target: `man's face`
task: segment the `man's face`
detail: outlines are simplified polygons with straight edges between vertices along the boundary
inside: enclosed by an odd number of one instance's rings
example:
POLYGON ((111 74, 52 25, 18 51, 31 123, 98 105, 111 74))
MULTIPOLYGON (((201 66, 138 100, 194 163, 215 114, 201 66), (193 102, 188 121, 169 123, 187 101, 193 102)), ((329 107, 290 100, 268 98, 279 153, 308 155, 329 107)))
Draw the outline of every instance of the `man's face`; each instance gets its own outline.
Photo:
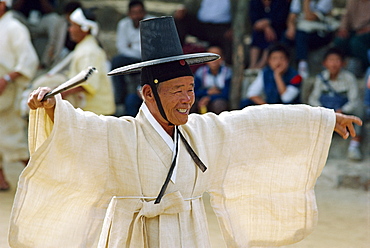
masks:
POLYGON ((141 5, 134 5, 136 6, 132 6, 128 14, 130 18, 131 18, 133 22, 135 27, 138 28, 139 26, 139 22, 145 17, 146 13, 144 9, 143 9, 141 5))
POLYGON ((70 25, 68 30, 71 37, 71 40, 77 43, 78 43, 85 38, 84 37, 87 35, 87 32, 84 32, 78 24, 72 21, 70 21, 70 25))
MULTIPOLYGON (((182 125, 187 122, 189 113, 191 108, 194 103, 195 99, 194 90, 194 80, 192 76, 185 76, 166 81, 161 83, 158 87, 158 93, 164 110, 167 117, 168 121, 175 125, 182 125)), ((163 122, 165 120, 161 117, 161 121, 163 122)))

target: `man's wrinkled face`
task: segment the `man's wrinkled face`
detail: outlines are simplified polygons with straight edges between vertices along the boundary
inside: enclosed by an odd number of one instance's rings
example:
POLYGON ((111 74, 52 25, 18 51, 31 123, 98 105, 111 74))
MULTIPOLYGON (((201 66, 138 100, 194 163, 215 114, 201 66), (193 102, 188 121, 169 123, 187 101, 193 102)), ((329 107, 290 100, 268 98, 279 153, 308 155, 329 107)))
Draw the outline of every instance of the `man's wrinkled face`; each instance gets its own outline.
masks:
POLYGON ((189 113, 191 108, 194 103, 195 99, 194 88, 194 78, 191 76, 185 76, 166 81, 161 83, 158 87, 158 93, 164 110, 167 117, 168 121, 175 125, 182 125, 187 122, 189 113))

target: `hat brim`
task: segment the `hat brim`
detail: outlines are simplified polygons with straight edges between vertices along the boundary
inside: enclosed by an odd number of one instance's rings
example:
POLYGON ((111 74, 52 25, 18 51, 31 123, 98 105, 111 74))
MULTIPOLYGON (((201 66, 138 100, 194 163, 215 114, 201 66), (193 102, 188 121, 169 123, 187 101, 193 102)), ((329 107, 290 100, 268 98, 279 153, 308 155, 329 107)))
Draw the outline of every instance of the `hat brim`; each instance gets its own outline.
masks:
POLYGON ((145 61, 129 65, 118 68, 113 70, 108 73, 109 76, 128 74, 136 72, 140 72, 142 68, 155 65, 171 62, 182 60, 186 61, 188 65, 192 65, 204 63, 219 59, 221 57, 217 54, 211 53, 195 53, 193 54, 188 54, 180 55, 169 57, 145 61))

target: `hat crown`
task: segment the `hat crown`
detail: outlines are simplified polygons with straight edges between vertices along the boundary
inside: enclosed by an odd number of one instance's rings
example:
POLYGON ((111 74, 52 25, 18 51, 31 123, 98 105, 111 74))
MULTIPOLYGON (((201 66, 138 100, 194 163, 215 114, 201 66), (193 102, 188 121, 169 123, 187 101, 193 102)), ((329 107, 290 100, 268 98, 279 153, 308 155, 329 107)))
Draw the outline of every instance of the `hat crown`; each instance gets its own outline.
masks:
POLYGON ((154 18, 142 20, 140 23, 141 45, 141 53, 142 61, 146 61, 150 60, 163 58, 181 55, 183 55, 183 51, 177 31, 173 17, 161 17, 159 18, 154 18))

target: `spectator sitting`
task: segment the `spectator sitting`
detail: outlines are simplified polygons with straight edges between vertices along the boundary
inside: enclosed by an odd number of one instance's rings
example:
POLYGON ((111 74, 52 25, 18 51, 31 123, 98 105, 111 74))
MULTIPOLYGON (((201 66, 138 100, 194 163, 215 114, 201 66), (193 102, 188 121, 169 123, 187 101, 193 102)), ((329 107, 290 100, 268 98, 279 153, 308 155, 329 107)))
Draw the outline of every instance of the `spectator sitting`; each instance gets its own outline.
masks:
MULTIPOLYGON (((142 1, 133 0, 129 2, 128 9, 128 16, 119 21, 117 28, 117 35, 116 46, 119 54, 112 58, 112 69, 114 69, 127 65, 139 62, 141 61, 141 52, 140 39, 139 22, 145 19, 153 17, 147 14, 144 4, 142 1)), ((126 96, 128 93, 132 93, 136 94, 136 87, 141 83, 139 82, 133 87, 135 92, 129 92, 128 88, 129 88, 126 81, 127 75, 120 75, 118 76, 113 76, 112 78, 114 89, 115 98, 115 102, 117 109, 115 115, 120 116, 124 114, 121 110, 121 105, 124 105, 126 96)))
POLYGON ((247 93, 247 99, 242 101, 241 108, 249 105, 272 104, 295 104, 300 103, 300 90, 302 79, 295 69, 289 66, 290 58, 289 52, 285 46, 281 44, 273 44, 268 49, 267 65, 259 72, 256 78, 249 87, 247 93))
POLYGON ((71 39, 77 43, 74 51, 70 54, 71 60, 67 71, 63 73, 59 73, 42 75, 34 81, 29 91, 37 88, 43 86, 54 88, 80 72, 90 66, 94 66, 98 72, 88 79, 87 83, 62 93, 63 98, 69 100, 74 107, 78 107, 85 110, 104 115, 111 115, 115 113, 114 96, 111 81, 107 74, 106 62, 107 58, 105 51, 100 47, 96 38, 98 31, 98 25, 95 21, 95 15, 87 9, 77 8, 70 16, 70 23, 69 32, 71 39))
POLYGON ((211 112, 218 114, 223 111, 228 110, 228 105, 229 97, 232 75, 232 70, 227 66, 222 58, 223 53, 220 47, 213 46, 213 47, 208 48, 207 52, 214 53, 219 55, 222 57, 219 59, 214 61, 208 62, 204 65, 198 68, 194 75, 194 88, 196 99, 196 101, 193 107, 192 111, 200 113, 211 112))
POLYGON ((286 29, 286 24, 289 11, 290 1, 286 0, 251 0, 249 10, 250 21, 252 25, 252 41, 250 45, 250 52, 249 69, 259 69, 265 66, 267 58, 267 47, 273 43, 281 40, 286 29))
POLYGON ((52 48, 52 40, 51 38, 61 17, 56 13, 55 9, 57 4, 57 0, 15 0, 13 3, 13 8, 15 16, 18 19, 28 27, 30 31, 32 40, 37 52, 41 62, 41 66, 44 67, 49 65, 49 53, 52 48), (46 38, 46 46, 44 41, 46 38))
POLYGON ((184 6, 175 11, 174 17, 182 46, 186 45, 185 44, 186 35, 191 35, 209 43, 208 46, 218 46, 222 48, 225 62, 228 64, 232 64, 232 15, 235 11, 237 2, 236 0, 187 0, 184 6))
POLYGON ((323 20, 325 16, 330 14, 332 9, 332 0, 292 0, 290 8, 290 13, 288 17, 287 30, 284 40, 285 44, 291 45, 295 44, 296 60, 298 64, 298 73, 304 78, 309 77, 308 56, 309 49, 316 49, 328 44, 332 41, 334 34, 332 29, 325 30, 317 28, 317 24, 321 24, 320 20, 323 20))
POLYGON ((340 27, 338 31, 334 40, 335 46, 343 50, 347 56, 355 57, 361 61, 361 68, 362 74, 370 64, 367 56, 367 52, 370 47, 370 1, 364 0, 347 0, 346 3, 346 12, 342 17, 340 27))
MULTIPOLYGON (((309 98, 309 104, 313 106, 321 106, 334 109, 336 113, 355 114, 362 116, 362 107, 359 100, 360 98, 358 85, 354 74, 343 69, 345 65, 345 58, 343 52, 337 48, 330 48, 325 54, 323 60, 324 71, 317 75, 313 90, 309 98)), ((348 150, 348 158, 355 160, 361 160, 362 156, 361 152, 359 148, 361 139, 361 127, 356 127, 357 137, 351 139, 348 150)))

